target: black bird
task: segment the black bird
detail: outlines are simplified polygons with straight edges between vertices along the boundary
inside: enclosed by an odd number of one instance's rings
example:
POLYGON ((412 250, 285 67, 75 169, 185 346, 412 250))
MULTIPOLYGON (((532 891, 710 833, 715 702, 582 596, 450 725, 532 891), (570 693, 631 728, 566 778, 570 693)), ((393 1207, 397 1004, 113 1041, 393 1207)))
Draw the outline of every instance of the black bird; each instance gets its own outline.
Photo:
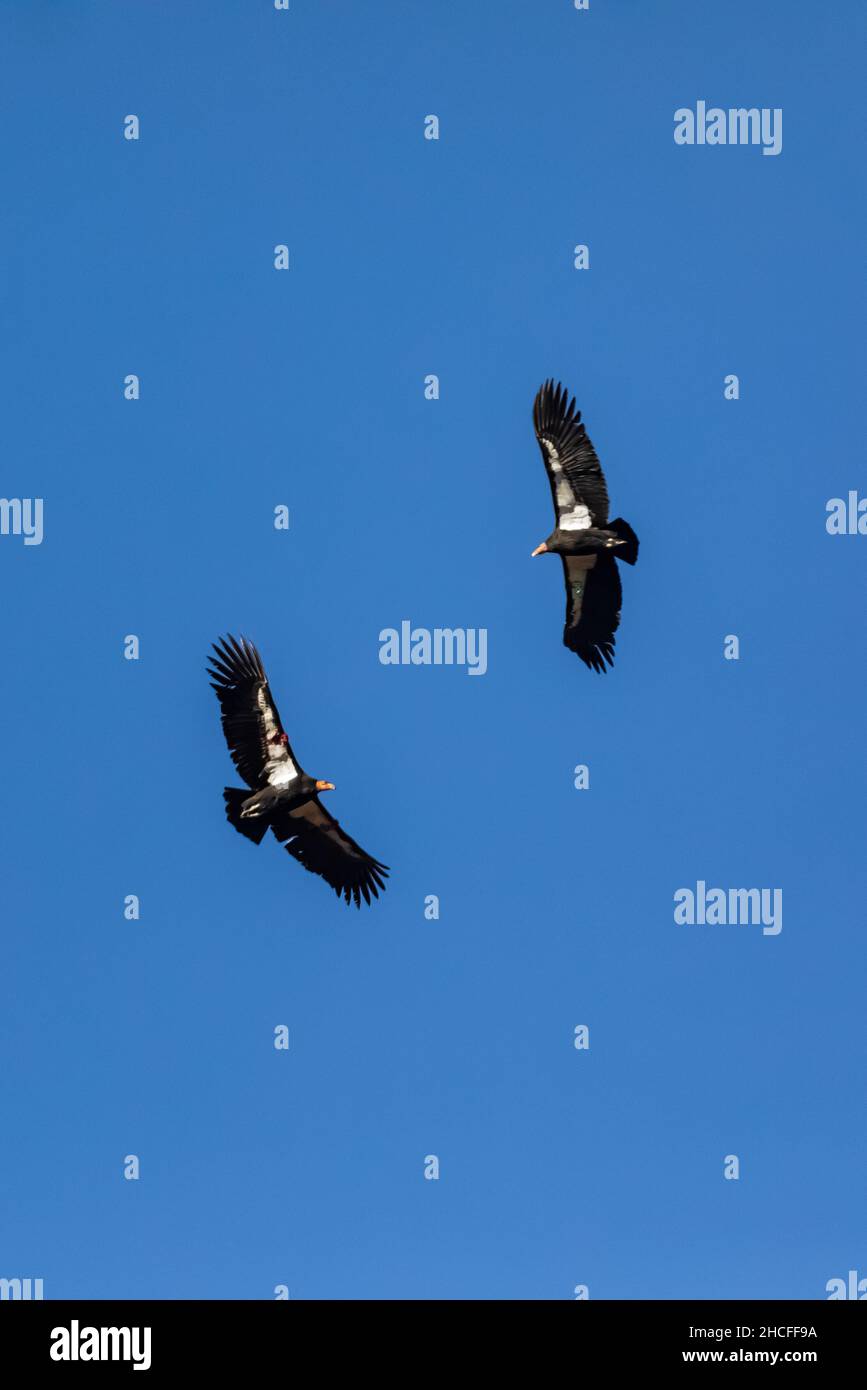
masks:
POLYGON ((533 556, 548 552, 561 555, 568 603, 563 641, 587 666, 601 673, 613 664, 614 634, 619 624, 622 590, 615 558, 635 565, 640 544, 631 527, 621 518, 608 522, 609 501, 605 479, 597 455, 581 421, 581 415, 563 387, 549 379, 539 390, 534 402, 533 421, 552 492, 556 521, 555 531, 532 552, 533 556))
POLYGON ((224 788, 228 822, 258 845, 269 828, 288 851, 305 869, 321 876, 338 894, 359 907, 362 896, 367 904, 384 889, 388 868, 367 854, 323 807, 317 793, 335 789, 333 782, 313 779, 304 772, 294 755, 273 700, 259 653, 248 639, 229 636, 214 644, 208 672, 220 703, 222 727, 235 768, 251 790, 224 788))

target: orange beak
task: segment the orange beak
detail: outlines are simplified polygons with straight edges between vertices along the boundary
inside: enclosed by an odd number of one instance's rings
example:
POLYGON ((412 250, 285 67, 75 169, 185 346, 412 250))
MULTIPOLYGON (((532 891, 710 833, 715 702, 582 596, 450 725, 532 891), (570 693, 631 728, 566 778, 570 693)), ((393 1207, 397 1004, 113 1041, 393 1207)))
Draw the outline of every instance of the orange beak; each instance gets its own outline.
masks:
POLYGON ((328 781, 320 780, 315 783, 315 790, 319 792, 327 790, 334 790, 335 788, 334 784, 328 781))
POLYGON ((531 558, 538 556, 538 555, 547 551, 547 546, 545 542, 542 542, 531 554, 531 558))

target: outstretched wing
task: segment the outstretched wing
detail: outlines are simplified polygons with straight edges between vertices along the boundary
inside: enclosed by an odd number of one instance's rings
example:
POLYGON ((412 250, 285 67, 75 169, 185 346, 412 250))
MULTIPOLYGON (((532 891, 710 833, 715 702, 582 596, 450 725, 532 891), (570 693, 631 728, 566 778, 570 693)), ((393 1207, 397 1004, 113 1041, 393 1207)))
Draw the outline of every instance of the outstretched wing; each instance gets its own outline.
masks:
POLYGON ((283 727, 267 681, 260 656, 253 643, 242 637, 239 641, 230 635, 213 644, 214 655, 209 657, 208 673, 220 703, 222 727, 232 759, 239 774, 250 788, 257 789, 267 782, 278 786, 288 784, 300 771, 288 742, 283 741, 283 727))
POLYGON ((535 399, 533 413, 534 426, 549 479, 559 529, 569 531, 585 529, 590 526, 603 526, 607 523, 609 503, 605 479, 597 455, 582 423, 580 412, 575 410, 574 397, 570 402, 566 389, 550 380, 540 388, 535 399))
POLYGON ((594 556, 562 556, 567 597, 567 612, 563 638, 564 644, 573 651, 591 668, 598 672, 605 672, 607 665, 612 667, 614 658, 615 633, 619 625, 622 594, 621 583, 617 563, 610 554, 598 553, 594 556))
POLYGON ((359 908, 362 895, 366 903, 385 889, 385 879, 388 875, 387 867, 367 854, 341 827, 315 796, 295 808, 283 812, 272 821, 272 830, 278 840, 285 843, 286 850, 306 869, 322 877, 349 904, 353 899, 359 908))

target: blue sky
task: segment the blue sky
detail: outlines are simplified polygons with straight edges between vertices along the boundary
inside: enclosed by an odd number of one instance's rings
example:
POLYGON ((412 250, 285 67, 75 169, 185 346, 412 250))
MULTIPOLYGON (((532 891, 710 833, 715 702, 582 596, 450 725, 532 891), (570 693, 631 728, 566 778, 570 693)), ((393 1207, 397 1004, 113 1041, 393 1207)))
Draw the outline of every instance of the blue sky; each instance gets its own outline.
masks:
POLYGON ((859 416, 864 366, 856 293, 862 272, 860 5, 627 3, 376 4, 198 0, 175 6, 17 1, 3 12, 3 496, 44 498, 44 543, 0 536, 5 645, 0 704, 6 739, 0 1102, 0 1276, 44 1278, 46 1297, 268 1298, 284 1283, 293 1298, 569 1298, 580 1283, 596 1298, 823 1297, 827 1279, 867 1266, 864 1211, 863 539, 825 533, 826 500, 865 486, 859 416), (225 825, 220 789, 235 780, 203 667, 209 641, 229 629, 259 644, 286 727, 307 770, 338 784, 329 805, 366 848, 393 867, 388 893, 370 912, 349 911, 272 843, 255 849, 225 825), (640 564, 627 572, 615 670, 596 677, 563 647, 560 563, 528 555, 551 528, 550 497, 530 424, 533 392, 551 374, 575 391, 620 513, 641 536, 640 564), (783 108, 783 150, 675 146, 672 113, 697 102, 783 108), (488 673, 380 665, 378 633, 400 623, 488 629, 488 673), (697 883, 782 889, 784 929, 674 925, 673 892, 697 883), (273 270, 275 244, 290 246, 291 271, 273 270), (574 244, 590 246, 590 270, 572 269, 574 244), (126 374, 140 374, 141 400, 123 400, 126 374), (723 400, 725 374, 739 374, 740 400, 723 400), (122 659, 127 633, 140 636, 140 661, 122 659), (740 661, 722 659, 725 635, 739 635, 740 661), (741 1179, 723 1180, 725 1155, 739 1155, 741 1179), (422 139, 427 114, 440 117, 440 141, 422 139), (140 922, 122 916, 129 893, 141 896, 140 922), (128 113, 140 116, 140 141, 122 138, 128 113), (590 1050, 572 1047, 575 1025, 590 1026, 590 1050), (426 374, 440 376, 440 400, 423 399, 426 374), (590 790, 573 789, 576 764, 590 766, 590 790), (440 896, 440 920, 424 919, 426 894, 440 896), (128 1153, 141 1161, 139 1182, 122 1178, 128 1153), (291 1031, 287 1053, 271 1045, 277 1024, 291 1031), (439 1156, 440 1180, 424 1181, 427 1154, 439 1156), (271 525, 279 503, 292 514, 288 532, 271 525))

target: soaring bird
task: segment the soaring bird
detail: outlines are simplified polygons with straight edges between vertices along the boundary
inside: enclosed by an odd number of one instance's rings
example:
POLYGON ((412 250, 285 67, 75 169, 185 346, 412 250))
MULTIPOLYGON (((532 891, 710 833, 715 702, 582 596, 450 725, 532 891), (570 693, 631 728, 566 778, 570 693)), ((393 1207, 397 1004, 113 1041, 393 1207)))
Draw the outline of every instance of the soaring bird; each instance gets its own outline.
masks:
POLYGON ((321 804, 318 793, 335 789, 332 781, 312 779, 299 765, 283 728, 257 648, 243 636, 239 641, 230 635, 214 644, 207 671, 220 702, 222 726, 233 763, 250 790, 224 788, 227 819, 239 832, 258 845, 269 828, 286 849, 304 868, 322 877, 348 905, 353 900, 358 908, 362 897, 368 905, 384 889, 387 867, 363 851, 321 804))
POLYGON ((559 553, 563 565, 567 602, 563 643, 598 673, 613 664, 614 634, 619 625, 622 593, 616 559, 635 565, 640 544, 630 525, 621 518, 608 522, 609 501, 605 479, 595 451, 572 399, 561 385, 549 380, 537 391, 533 411, 534 426, 552 492, 556 522, 555 531, 532 552, 533 557, 543 553, 559 553))

